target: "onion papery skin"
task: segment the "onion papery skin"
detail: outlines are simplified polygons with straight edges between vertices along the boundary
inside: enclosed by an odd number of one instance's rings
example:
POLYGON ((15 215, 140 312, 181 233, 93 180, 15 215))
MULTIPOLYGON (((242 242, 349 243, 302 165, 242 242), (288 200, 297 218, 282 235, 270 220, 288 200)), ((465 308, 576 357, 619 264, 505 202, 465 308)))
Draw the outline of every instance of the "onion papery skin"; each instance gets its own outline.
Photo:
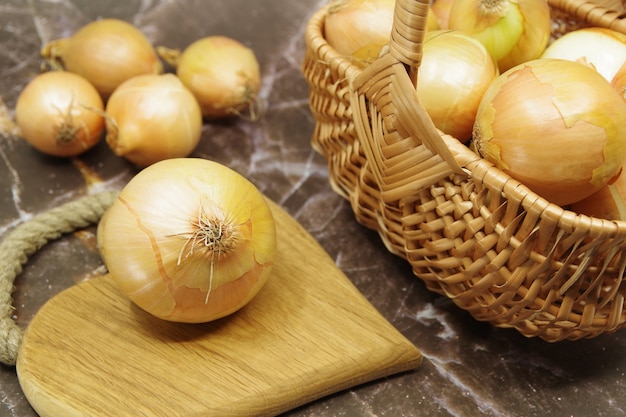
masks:
POLYGON ((381 50, 390 40, 395 4, 395 0, 335 0, 328 9, 324 24, 324 36, 329 45, 342 55, 353 57, 356 64, 365 65, 375 60, 379 55, 381 50))
POLYGON ((618 177, 590 196, 571 205, 570 209, 577 213, 593 217, 610 220, 617 220, 626 221, 626 175, 623 168, 618 177))
POLYGON ((449 29, 449 19, 450 11, 455 0, 434 0, 431 4, 431 13, 435 16, 437 23, 437 28, 440 30, 444 30, 449 29))
POLYGON ((39 151, 48 155, 59 157, 73 157, 81 154, 94 147, 102 138, 105 126, 103 102, 97 91, 89 82, 79 75, 62 71, 51 71, 39 75, 29 82, 19 95, 16 105, 16 121, 25 140, 39 151))
POLYGON ((427 17, 426 28, 425 26, 426 32, 438 30, 440 29, 439 24, 437 17, 432 10, 432 6, 429 10, 427 17))
POLYGON ((195 41, 186 48, 180 56, 176 65, 176 73, 185 86, 192 92, 200 105, 203 115, 208 118, 220 118, 239 114, 248 109, 252 110, 251 119, 257 118, 254 113, 261 81, 260 66, 255 54, 252 49, 248 48, 236 40, 223 36, 210 36, 195 41))
POLYGON ((102 19, 90 23, 82 27, 71 37, 55 40, 44 46, 41 53, 43 57, 53 61, 59 61, 65 70, 81 75, 94 85, 105 101, 121 83, 135 76, 145 74, 159 74, 163 72, 163 67, 154 47, 142 32, 130 23, 116 19, 102 19))
POLYGON ((98 246, 105 264, 120 290, 141 308, 154 316, 168 321, 191 323, 208 322, 231 314, 243 307, 262 289, 271 274, 275 256, 276 236, 274 220, 265 198, 251 182, 230 168, 212 161, 195 158, 178 158, 162 161, 144 169, 129 182, 102 218, 97 231, 98 246), (221 235, 234 237, 232 241, 222 240, 223 246, 220 253, 212 251, 216 246, 206 246, 198 234, 200 219, 211 219, 221 226, 221 235))
POLYGON ((549 59, 538 59, 517 66, 499 76, 485 93, 478 110, 473 135, 477 150, 482 156, 541 196, 554 203, 563 206, 583 199, 601 188, 618 174, 626 157, 626 104, 602 76, 590 67, 572 61, 549 59))
POLYGON ((123 157, 139 166, 144 167, 164 159, 186 157, 195 149, 201 138, 203 121, 200 107, 192 94, 174 74, 153 75, 149 74, 134 77, 121 84, 111 96, 106 104, 107 124, 106 141, 117 156, 123 157))
POLYGON ((611 82, 616 75, 621 66, 626 62, 626 35, 607 28, 593 27, 591 28, 584 28, 569 32, 563 35, 548 46, 541 57, 543 58, 564 59, 589 64, 593 66, 607 81, 611 82))
POLYGON ((617 72, 611 81, 611 84, 621 97, 626 101, 626 60, 617 72))
POLYGON ((551 31, 550 8, 546 0, 463 0, 454 2, 450 11, 448 28, 462 31, 479 40, 487 49, 497 63, 501 73, 521 63, 539 58, 544 51, 548 43, 551 31))
POLYGON ((478 41, 458 31, 447 31, 441 30, 426 33, 422 49, 423 55, 419 69, 417 95, 438 129, 464 142, 471 140, 473 126, 477 110, 482 96, 498 74, 497 66, 484 46, 478 41))

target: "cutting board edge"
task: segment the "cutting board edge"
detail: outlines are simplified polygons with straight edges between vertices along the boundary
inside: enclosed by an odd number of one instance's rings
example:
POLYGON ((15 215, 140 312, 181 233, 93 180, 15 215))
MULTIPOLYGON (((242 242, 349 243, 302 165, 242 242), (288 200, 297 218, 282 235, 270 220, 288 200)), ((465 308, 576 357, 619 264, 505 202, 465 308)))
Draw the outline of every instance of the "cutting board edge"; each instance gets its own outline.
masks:
MULTIPOLYGON (((271 202, 272 209, 279 209, 278 216, 283 223, 296 228, 292 231, 298 236, 293 236, 296 240, 302 239, 305 244, 315 245, 315 251, 320 251, 319 256, 324 270, 330 267, 330 262, 341 275, 340 280, 343 287, 349 287, 351 292, 360 298, 358 304, 366 304, 370 313, 375 313, 385 325, 380 328, 380 333, 388 335, 387 346, 391 355, 399 356, 390 360, 386 357, 380 361, 372 360, 363 364, 363 368, 356 372, 352 369, 342 369, 343 373, 324 387, 323 382, 315 389, 308 388, 297 395, 288 396, 283 393, 264 395, 255 398, 247 397, 244 402, 248 403, 248 408, 243 410, 241 401, 237 402, 232 410, 228 411, 226 415, 241 416, 257 415, 261 416, 278 414, 306 404, 311 401, 360 385, 391 375, 413 370, 421 364, 423 358, 418 348, 412 343, 376 309, 340 269, 335 265, 334 261, 315 239, 294 219, 275 203, 271 202), (403 353, 398 355, 399 348, 403 348, 403 353)), ((70 409, 52 395, 48 395, 37 386, 24 382, 20 370, 22 365, 18 365, 18 377, 25 393, 33 406, 42 417, 63 415, 68 417, 81 416, 85 415, 81 411, 70 409)), ((192 415, 211 415, 211 410, 205 408, 202 413, 192 415)), ((22 355, 18 355, 18 363, 21 362, 22 355)), ((219 408, 220 414, 227 409, 219 408)), ((63 291, 72 291, 72 287, 63 291)))

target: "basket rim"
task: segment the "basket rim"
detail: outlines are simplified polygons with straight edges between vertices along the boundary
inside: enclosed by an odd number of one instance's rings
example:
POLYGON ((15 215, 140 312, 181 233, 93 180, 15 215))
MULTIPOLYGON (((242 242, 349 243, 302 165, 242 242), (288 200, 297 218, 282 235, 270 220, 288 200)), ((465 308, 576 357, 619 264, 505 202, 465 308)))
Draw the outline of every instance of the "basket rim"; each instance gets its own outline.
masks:
MULTIPOLYGON (((467 171, 468 178, 477 179, 482 185, 495 191, 489 184, 484 182, 483 178, 490 175, 497 175, 505 180, 499 192, 505 193, 504 188, 517 190, 522 192, 524 196, 519 202, 519 206, 528 211, 532 207, 543 206, 539 218, 556 222, 557 226, 569 229, 573 229, 581 225, 588 225, 589 230, 599 230, 603 238, 613 238, 626 235, 626 220, 607 219, 585 215, 558 205, 532 191, 529 187, 498 168, 465 145, 456 138, 437 130, 449 147, 454 147, 453 154, 459 165, 467 171), (484 172, 483 177, 477 177, 473 175, 475 171, 484 172)), ((306 46, 313 50, 315 55, 325 62, 332 62, 334 67, 348 79, 351 86, 353 80, 368 68, 382 58, 384 54, 365 67, 357 66, 353 59, 337 52, 324 38, 324 18, 332 3, 328 3, 316 11, 310 18, 305 31, 306 46)), ((550 8, 558 8, 553 1, 548 1, 550 8)), ((406 77, 410 77, 407 72, 406 77)))

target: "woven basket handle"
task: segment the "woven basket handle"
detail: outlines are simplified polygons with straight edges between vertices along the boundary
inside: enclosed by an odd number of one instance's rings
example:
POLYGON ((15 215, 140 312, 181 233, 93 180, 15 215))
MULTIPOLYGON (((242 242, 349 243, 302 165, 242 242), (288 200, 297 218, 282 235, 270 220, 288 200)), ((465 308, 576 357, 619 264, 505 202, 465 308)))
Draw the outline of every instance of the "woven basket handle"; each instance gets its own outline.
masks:
POLYGON ((411 80, 416 86, 417 78, 417 70, 421 62, 422 54, 422 46, 430 4, 430 0, 396 0, 392 30, 389 51, 392 56, 406 65, 411 80))
POLYGON ((351 107, 353 111, 356 131, 362 139, 361 144, 384 201, 394 201, 414 195, 416 191, 430 186, 452 173, 470 175, 462 166, 467 161, 456 161, 459 153, 454 150, 461 142, 444 139, 416 95, 417 75, 422 56, 422 48, 430 0, 396 0, 389 50, 352 79, 351 107), (397 175, 406 166, 414 166, 413 176, 406 170, 406 176, 397 175), (398 138, 412 138, 414 146, 408 146, 409 141, 405 140, 402 144, 397 143, 398 138), (397 130, 399 135, 386 136, 380 132, 397 130), (367 107, 366 98, 372 106, 367 107), (421 164, 426 158, 430 162, 421 164))
POLYGON ((626 2, 618 0, 604 0, 600 1, 578 0, 548 0, 550 6, 564 12, 570 16, 574 16, 590 25, 595 26, 610 28, 621 33, 626 34, 626 19, 624 16, 626 2))

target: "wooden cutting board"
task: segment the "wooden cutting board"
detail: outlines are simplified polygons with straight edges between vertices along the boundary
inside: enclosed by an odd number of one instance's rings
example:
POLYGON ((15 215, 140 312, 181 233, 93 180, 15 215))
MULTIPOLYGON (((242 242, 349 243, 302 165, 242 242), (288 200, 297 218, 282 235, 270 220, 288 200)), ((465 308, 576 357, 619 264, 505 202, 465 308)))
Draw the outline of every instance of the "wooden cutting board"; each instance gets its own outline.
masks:
POLYGON ((211 323, 190 325, 161 321, 140 310, 120 293, 109 276, 89 280, 61 292, 46 303, 29 324, 17 360, 17 371, 20 384, 29 402, 42 417, 181 416, 264 416, 276 415, 332 393, 372 380, 418 367, 421 361, 420 351, 402 335, 364 298, 316 241, 292 217, 270 201, 278 229, 278 246, 274 272, 261 292, 243 309, 230 316, 211 323))

